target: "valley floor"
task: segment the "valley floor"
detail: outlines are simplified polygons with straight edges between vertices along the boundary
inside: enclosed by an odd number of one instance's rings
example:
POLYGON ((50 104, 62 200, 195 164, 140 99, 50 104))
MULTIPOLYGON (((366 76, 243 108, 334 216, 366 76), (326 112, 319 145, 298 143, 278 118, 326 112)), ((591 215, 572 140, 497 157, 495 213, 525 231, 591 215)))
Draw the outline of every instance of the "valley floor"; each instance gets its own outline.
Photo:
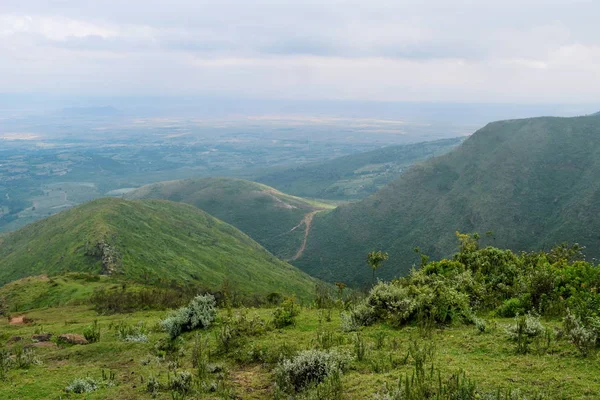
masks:
MULTIPOLYGON (((234 346, 225 354, 216 352, 222 328, 220 321, 207 330, 183 334, 182 349, 164 358, 159 357, 155 344, 166 335, 155 328, 157 323, 167 312, 147 311, 124 315, 99 316, 86 305, 34 310, 24 315, 34 321, 29 324, 9 324, 7 318, 0 322, 0 337, 8 348, 31 345, 32 334, 52 333, 54 337, 64 333, 80 334, 97 319, 101 332, 100 341, 91 344, 56 347, 54 342, 33 349, 40 363, 26 368, 11 368, 0 385, 0 399, 57 399, 61 398, 112 399, 149 399, 153 397, 148 388, 152 377, 165 384, 178 371, 190 371, 193 375, 192 357, 198 350, 198 341, 207 337, 210 354, 209 380, 217 382, 212 389, 184 398, 231 398, 254 399, 272 398, 274 393, 274 378, 272 372, 281 355, 312 348, 335 348, 347 352, 353 357, 348 370, 341 378, 344 399, 363 399, 378 398, 386 383, 391 387, 397 384, 399 378, 414 373, 414 360, 409 355, 409 348, 414 341, 431 346, 435 368, 440 370, 440 378, 445 379, 461 370, 479 387, 491 392, 511 388, 525 395, 544 394, 546 398, 571 398, 594 399, 600 397, 600 367, 595 354, 582 358, 574 347, 565 341, 554 339, 549 343, 532 344, 530 354, 522 355, 515 354, 515 345, 508 340, 504 329, 513 319, 488 320, 486 332, 480 333, 473 325, 434 329, 427 334, 417 327, 395 329, 382 324, 362 329, 359 335, 365 345, 363 361, 356 360, 357 333, 340 331, 340 310, 303 309, 297 318, 295 326, 279 329, 269 329, 234 346), (119 324, 136 324, 141 320, 148 328, 148 342, 123 342, 118 336, 119 324), (65 393, 65 388, 76 379, 89 377, 102 381, 109 383, 93 392, 82 394, 65 393), (21 341, 14 343, 14 336, 23 337, 21 341)), ((233 309, 230 315, 244 314, 248 320, 258 316, 266 321, 271 319, 273 309, 233 309)), ((170 391, 162 390, 155 393, 156 398, 168 399, 175 398, 170 391)), ((546 326, 558 326, 557 321, 543 321, 546 326)), ((227 317, 228 311, 220 310, 220 320, 227 317)))

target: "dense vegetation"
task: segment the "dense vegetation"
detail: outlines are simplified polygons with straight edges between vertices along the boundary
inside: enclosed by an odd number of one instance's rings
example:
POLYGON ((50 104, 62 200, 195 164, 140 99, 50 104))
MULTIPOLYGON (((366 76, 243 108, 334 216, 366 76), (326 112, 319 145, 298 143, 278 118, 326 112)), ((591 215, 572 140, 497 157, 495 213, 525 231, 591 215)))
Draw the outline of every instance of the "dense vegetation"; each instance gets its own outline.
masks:
POLYGON ((364 254, 377 248, 388 252, 391 260, 378 272, 379 276, 387 278, 407 273, 418 258, 412 249, 419 247, 434 258, 448 256, 454 247, 453 231, 491 233, 482 237, 486 243, 517 250, 550 249, 555 242, 575 241, 584 246, 587 257, 599 257, 600 205, 600 116, 573 118, 540 118, 495 122, 478 131, 454 151, 412 167, 398 179, 372 196, 360 202, 341 206, 331 212, 321 213, 315 217, 304 255, 293 263, 314 276, 333 281, 341 280, 355 285, 371 281, 369 272, 365 267, 364 254))
POLYGON ((421 143, 386 147, 366 152, 344 156, 330 160, 302 165, 259 177, 257 181, 276 188, 286 193, 304 197, 339 200, 360 199, 368 196, 398 177, 407 168, 413 164, 434 156, 448 152, 462 142, 463 138, 455 138, 421 143))
POLYGON ((108 198, 93 201, 32 224, 1 239, 0 250, 0 282, 4 283, 24 277, 43 274, 58 275, 67 272, 92 272, 155 285, 193 285, 215 291, 227 285, 246 296, 258 295, 265 296, 272 292, 293 293, 302 298, 309 297, 315 281, 290 265, 277 259, 240 231, 192 206, 164 201, 131 201, 108 198))
POLYGON ((488 313, 503 317, 512 317, 529 313, 551 317, 564 317, 570 314, 575 316, 582 324, 600 329, 600 267, 585 261, 579 245, 560 245, 547 252, 527 252, 517 253, 492 247, 479 248, 479 235, 457 234, 460 244, 459 251, 450 259, 430 262, 427 256, 422 255, 420 268, 411 270, 408 275, 389 282, 380 282, 372 288, 367 298, 351 314, 350 322, 367 325, 383 319, 395 326, 402 326, 418 321, 429 321, 435 324, 470 323, 474 322, 478 313, 488 313))
POLYGON ((162 199, 186 203, 197 207, 226 222, 233 225, 254 239, 274 254, 283 258, 291 258, 301 246, 305 231, 302 222, 307 213, 332 207, 329 205, 284 194, 270 187, 258 183, 232 178, 199 178, 157 183, 145 186, 127 195, 130 199, 162 199))

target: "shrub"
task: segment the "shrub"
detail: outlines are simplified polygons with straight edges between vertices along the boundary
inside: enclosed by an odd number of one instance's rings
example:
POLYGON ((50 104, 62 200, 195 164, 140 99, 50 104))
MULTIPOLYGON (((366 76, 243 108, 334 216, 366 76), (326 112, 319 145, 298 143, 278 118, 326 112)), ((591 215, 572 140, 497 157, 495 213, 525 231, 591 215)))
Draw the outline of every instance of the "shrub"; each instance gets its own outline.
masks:
POLYGON ((307 400, 343 400, 343 388, 341 380, 341 372, 338 370, 331 373, 323 382, 316 386, 315 391, 308 393, 307 400))
POLYGON ((544 327, 541 323, 539 317, 529 314, 519 316, 518 314, 515 318, 515 324, 508 326, 507 333, 510 339, 516 343, 516 349, 518 353, 523 354, 527 353, 529 344, 531 343, 533 339, 539 336, 547 330, 544 327))
POLYGON ((197 377, 201 380, 205 378, 208 373, 208 363, 210 354, 209 347, 208 337, 197 334, 195 336, 191 354, 192 362, 192 367, 196 369, 196 373, 197 377))
POLYGON ((9 350, 5 348, 0 348, 0 380, 5 380, 7 376, 8 372, 12 367, 14 365, 14 361, 11 356, 11 354, 9 350))
POLYGON ((357 325, 362 326, 367 326, 371 325, 376 322, 377 318, 375 308, 363 303, 356 305, 351 312, 351 318, 357 325))
POLYGON ((525 308, 522 302, 519 298, 510 298, 512 299, 505 300, 503 304, 496 309, 496 314, 502 317, 514 317, 525 312, 525 308))
POLYGON ((72 383, 65 388, 65 392, 70 393, 75 393, 79 394, 83 393, 87 393, 95 391, 100 387, 97 381, 90 377, 80 378, 75 379, 72 383))
POLYGON ((86 340, 91 343, 98 342, 100 339, 101 334, 99 325, 98 324, 97 320, 94 320, 93 324, 89 326, 84 329, 83 334, 86 340))
POLYGON ((266 298, 267 303, 273 305, 278 305, 282 302, 283 298, 283 297, 280 293, 276 292, 271 292, 273 293, 269 293, 266 298))
POLYGON ((40 365, 41 361, 37 357, 34 350, 31 348, 25 348, 21 346, 16 346, 13 351, 14 353, 14 364, 17 368, 26 369, 33 365, 40 365))
POLYGON ((264 320, 257 316, 249 318, 244 311, 238 313, 233 317, 224 319, 224 320, 219 329, 215 332, 218 348, 220 352, 227 353, 232 349, 241 346, 248 337, 260 335, 264 333, 267 329, 267 324, 264 320))
POLYGON ((375 349, 380 350, 384 347, 386 336, 387 336, 385 332, 383 331, 378 331, 374 334, 375 344, 375 349))
POLYGON ((327 378, 343 372, 346 368, 349 359, 346 355, 333 351, 330 352, 317 350, 306 350, 301 352, 295 358, 282 360, 275 369, 275 374, 277 386, 280 390, 289 393, 299 392, 323 382, 327 378))
POLYGON ((360 333, 358 331, 355 335, 354 342, 354 353, 356 357, 357 361, 362 361, 365 359, 366 353, 366 345, 360 333))
POLYGON ((376 400, 428 399, 447 400, 454 400, 459 399, 472 400, 484 398, 488 399, 501 400, 516 399, 513 397, 505 397, 500 394, 482 397, 478 391, 475 383, 468 379, 462 370, 457 373, 450 376, 449 379, 442 379, 440 372, 431 367, 430 373, 420 376, 415 371, 410 379, 407 375, 404 379, 400 378, 396 386, 391 388, 386 382, 382 391, 375 396, 376 400))
POLYGON ((352 318, 352 314, 349 312, 342 312, 340 316, 341 321, 340 324, 340 329, 345 332, 353 332, 358 330, 362 327, 352 318))
POLYGON ((426 275, 421 272, 412 272, 410 276, 391 283, 380 282, 371 290, 365 304, 373 309, 374 316, 378 319, 384 319, 396 326, 402 326, 411 322, 425 321, 430 323, 447 324, 455 322, 468 320, 472 313, 469 303, 469 298, 467 294, 461 291, 459 287, 443 277, 436 275, 426 275))
POLYGON ((110 290, 102 289, 95 292, 90 299, 95 311, 101 314, 130 313, 139 310, 164 310, 179 307, 187 303, 193 298, 195 293, 198 293, 197 289, 186 287, 177 287, 162 289, 157 288, 134 290, 124 288, 119 290, 110 290))
POLYGON ((596 319, 592 320, 592 327, 585 327, 580 318, 574 315, 567 309, 567 314, 563 320, 563 328, 565 333, 569 339, 585 358, 595 347, 597 342, 598 336, 597 332, 593 328, 596 324, 596 319))
POLYGON ((391 283, 379 282, 370 292, 366 300, 366 305, 372 308, 375 315, 379 318, 387 318, 392 314, 397 318, 404 320, 408 320, 412 314, 416 312, 417 306, 414 300, 410 295, 407 289, 399 285, 391 283))
POLYGON ((146 391, 151 394, 154 398, 163 387, 163 385, 153 376, 149 376, 147 382, 146 387, 146 391))
POLYGON ((485 332, 487 328, 487 323, 484 319, 478 318, 477 317, 473 319, 473 321, 479 333, 485 333, 485 332))
POLYGON ((148 329, 143 321, 138 322, 136 325, 130 325, 124 321, 121 321, 116 327, 116 337, 123 341, 128 342, 139 343, 148 341, 148 329))
POLYGON ((172 339, 178 337, 181 333, 200 328, 207 329, 212 323, 216 316, 216 305, 214 296, 209 294, 201 296, 196 296, 186 307, 182 307, 174 311, 165 319, 160 322, 161 327, 167 332, 172 339))
POLYGON ((180 338, 170 339, 172 338, 162 337, 155 343, 154 348, 155 354, 160 357, 173 356, 177 357, 181 354, 184 341, 180 338))
POLYGON ((317 333, 315 343, 315 347, 324 350, 330 349, 332 347, 336 344, 340 344, 342 337, 336 337, 331 331, 319 330, 317 333))
POLYGON ((175 373, 172 377, 169 377, 169 389, 181 394, 185 394, 189 393, 192 389, 193 377, 191 373, 187 371, 180 371, 175 373))
POLYGON ((295 317, 299 315, 300 311, 300 306, 296 302, 294 297, 286 298, 282 303, 281 307, 276 308, 273 313, 273 323, 276 328, 280 329, 287 326, 295 325, 295 317))

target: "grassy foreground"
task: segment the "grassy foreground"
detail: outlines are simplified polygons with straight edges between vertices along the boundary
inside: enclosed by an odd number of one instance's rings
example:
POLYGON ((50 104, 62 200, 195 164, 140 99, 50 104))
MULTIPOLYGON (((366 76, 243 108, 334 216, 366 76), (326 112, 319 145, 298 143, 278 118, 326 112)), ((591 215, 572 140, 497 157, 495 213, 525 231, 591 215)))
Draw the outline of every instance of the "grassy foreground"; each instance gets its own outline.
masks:
MULTIPOLYGON (((66 306, 29 311, 25 316, 34 320, 28 325, 10 325, 6 319, 0 321, 0 336, 4 344, 16 335, 24 339, 16 344, 7 344, 9 348, 31 344, 30 336, 36 333, 53 333, 54 337, 64 333, 81 333, 96 320, 101 332, 100 341, 86 345, 39 347, 34 349, 39 365, 10 369, 4 381, 0 382, 0 399, 57 399, 61 398, 112 399, 154 398, 147 390, 151 377, 165 384, 179 371, 190 371, 196 380, 197 369, 192 364, 199 351, 209 355, 206 382, 213 388, 188 394, 185 398, 231 398, 255 399, 272 398, 274 394, 274 378, 272 371, 281 356, 292 355, 299 350, 316 348, 337 349, 346 352, 352 357, 348 370, 341 378, 341 399, 376 398, 386 384, 395 386, 399 378, 413 373, 415 361, 410 349, 416 345, 428 349, 443 381, 462 369, 468 378, 487 391, 510 388, 524 395, 544 394, 544 398, 573 398, 592 399, 600 396, 600 367, 595 353, 583 359, 574 347, 566 341, 553 339, 550 344, 532 345, 531 354, 517 355, 514 344, 507 339, 505 328, 513 319, 489 319, 486 331, 481 333, 472 325, 427 330, 411 326, 396 330, 385 323, 363 328, 359 333, 340 330, 340 310, 301 309, 294 326, 278 329, 268 327, 261 333, 236 342, 226 352, 219 344, 226 319, 244 314, 246 320, 272 320, 273 309, 248 309, 220 310, 218 320, 211 328, 181 335, 181 350, 172 352, 156 351, 156 344, 167 336, 156 328, 158 321, 166 316, 167 312, 147 311, 123 315, 99 316, 87 306, 66 306), (77 378, 109 379, 113 372, 112 384, 89 393, 79 394, 66 393, 64 388, 77 378), (124 323, 133 326, 142 321, 148 329, 148 342, 133 343, 119 340, 117 326, 124 323), (357 343, 361 339, 364 345, 362 360, 358 360, 357 343)), ((162 390, 155 393, 155 398, 167 399, 184 397, 173 391, 162 390)), ((557 326, 559 321, 542 321, 547 327, 557 326)))

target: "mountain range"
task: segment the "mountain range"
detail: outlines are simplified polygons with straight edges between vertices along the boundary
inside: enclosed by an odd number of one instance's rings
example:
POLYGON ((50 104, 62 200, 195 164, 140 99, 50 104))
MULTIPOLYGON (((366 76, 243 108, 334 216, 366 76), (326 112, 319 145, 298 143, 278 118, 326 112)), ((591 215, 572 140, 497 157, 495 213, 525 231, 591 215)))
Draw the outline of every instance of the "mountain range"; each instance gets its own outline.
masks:
POLYGON ((405 274, 417 262, 416 247, 429 256, 442 257, 450 255, 457 245, 455 232, 480 232, 483 242, 522 251, 547 249, 558 243, 569 241, 585 246, 587 257, 600 257, 600 217, 600 115, 572 118, 547 117, 493 122, 479 130, 451 152, 414 166, 392 183, 368 198, 316 216, 302 257, 295 261, 295 265, 315 276, 328 280, 343 279, 355 285, 367 282, 372 274, 365 261, 366 252, 381 249, 389 253, 390 260, 380 269, 379 276, 387 278, 405 274))

